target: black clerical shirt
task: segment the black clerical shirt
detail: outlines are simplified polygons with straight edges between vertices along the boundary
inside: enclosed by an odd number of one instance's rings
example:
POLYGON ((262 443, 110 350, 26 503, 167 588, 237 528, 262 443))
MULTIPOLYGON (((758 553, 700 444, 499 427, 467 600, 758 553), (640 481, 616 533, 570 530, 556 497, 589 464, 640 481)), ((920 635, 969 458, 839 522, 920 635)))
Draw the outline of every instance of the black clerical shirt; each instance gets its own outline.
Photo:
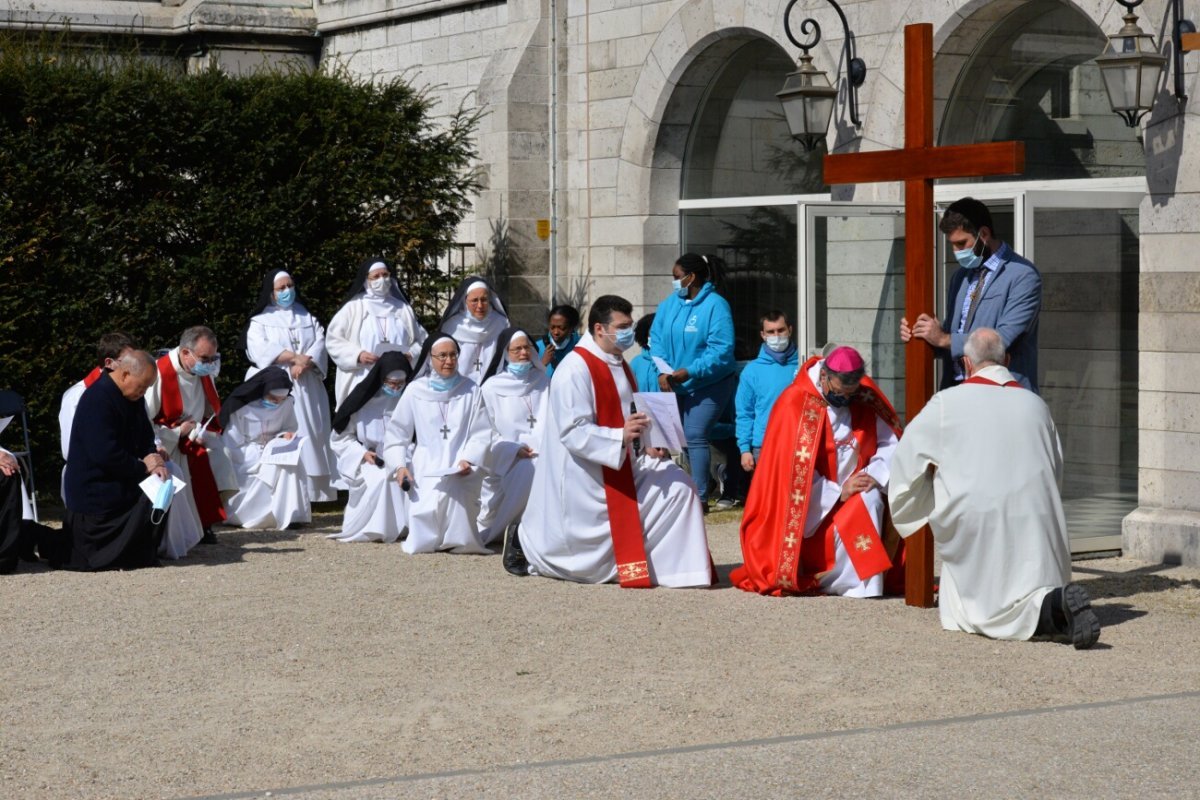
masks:
POLYGON ((141 491, 138 485, 147 475, 143 458, 155 451, 155 442, 144 399, 128 401, 107 372, 81 394, 71 432, 65 478, 65 498, 68 509, 79 514, 102 515, 128 511, 139 498, 141 491))

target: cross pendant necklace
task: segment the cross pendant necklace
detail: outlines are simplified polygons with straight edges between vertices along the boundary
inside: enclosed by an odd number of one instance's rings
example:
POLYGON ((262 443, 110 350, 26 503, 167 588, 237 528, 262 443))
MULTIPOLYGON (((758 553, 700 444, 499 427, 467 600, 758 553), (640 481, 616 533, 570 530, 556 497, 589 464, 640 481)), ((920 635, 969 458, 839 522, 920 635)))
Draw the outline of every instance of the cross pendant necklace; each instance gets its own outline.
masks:
POLYGON ((439 403, 439 408, 443 421, 443 425, 439 431, 442 435, 443 440, 447 440, 451 429, 448 427, 447 416, 448 403, 439 403))
POLYGON ((480 359, 477 354, 476 359, 473 363, 474 368, 477 372, 481 370, 482 363, 480 359))
POLYGON ((382 343, 389 343, 388 327, 389 317, 379 317, 375 317, 377 329, 382 343))
POLYGON ((289 327, 288 332, 289 340, 292 346, 292 352, 299 352, 301 344, 301 339, 298 331, 289 327))
POLYGON ((529 424, 531 432, 534 429, 537 419, 533 412, 532 404, 527 396, 523 396, 522 398, 529 412, 526 420, 529 424))

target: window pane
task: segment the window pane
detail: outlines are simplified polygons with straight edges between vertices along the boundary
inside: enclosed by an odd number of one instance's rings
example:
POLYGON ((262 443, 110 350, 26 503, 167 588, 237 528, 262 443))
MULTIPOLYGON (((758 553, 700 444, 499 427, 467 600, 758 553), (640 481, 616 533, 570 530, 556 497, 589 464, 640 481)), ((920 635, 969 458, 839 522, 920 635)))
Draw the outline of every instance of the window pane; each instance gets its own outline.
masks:
POLYGON ((796 206, 790 205, 742 209, 689 210, 683 212, 683 251, 717 255, 725 263, 726 273, 721 293, 730 304, 733 313, 736 337, 735 356, 740 361, 751 360, 757 356, 761 344, 759 318, 768 310, 777 309, 786 313, 791 323, 795 326, 797 307, 797 229, 796 206))
POLYGON ((782 88, 787 74, 795 70, 795 65, 774 43, 755 39, 735 52, 711 82, 690 134, 683 178, 682 197, 688 199, 821 192, 823 188, 821 180, 821 159, 824 154, 823 146, 809 154, 792 138, 776 93, 782 88))

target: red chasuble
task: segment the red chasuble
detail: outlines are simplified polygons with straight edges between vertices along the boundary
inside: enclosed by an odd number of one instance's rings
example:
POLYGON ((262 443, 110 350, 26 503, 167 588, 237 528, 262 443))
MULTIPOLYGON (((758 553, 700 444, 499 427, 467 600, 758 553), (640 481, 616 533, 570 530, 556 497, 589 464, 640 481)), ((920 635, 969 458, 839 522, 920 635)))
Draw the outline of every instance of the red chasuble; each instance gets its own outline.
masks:
MULTIPOLYGON (((187 457, 193 495, 202 526, 206 528, 227 518, 208 459, 208 450, 201 444, 181 435, 178 449, 187 457)), ((155 424, 171 428, 179 427, 183 413, 183 402, 178 375, 168 353, 157 360, 161 389, 161 406, 154 420, 155 424)), ((220 400, 211 377, 206 376, 199 379, 211 412, 215 415, 220 409, 220 400)), ((208 429, 216 433, 221 432, 215 416, 208 429)), ((203 424, 204 420, 197 420, 197 425, 203 424)))
MULTIPOLYGON (((885 517, 884 527, 889 533, 881 538, 857 494, 847 503, 838 502, 809 539, 803 537, 814 476, 817 472, 828 479, 837 480, 837 454, 824 398, 806 374, 820 359, 813 356, 800 369, 794 382, 777 399, 768 422, 760 459, 756 466, 741 525, 741 540, 744 563, 730 574, 731 583, 746 591, 774 595, 819 593, 818 574, 833 568, 835 561, 835 536, 840 537, 853 565, 862 580, 886 570, 885 593, 903 592, 903 545, 885 517)), ((899 435, 900 427, 896 411, 869 377, 863 378, 860 390, 850 405, 852 431, 858 442, 859 460, 855 471, 865 468, 876 451, 876 419, 881 419, 899 435)))
MULTIPOLYGON (((618 469, 602 468, 606 501, 619 583, 623 588, 649 588, 653 585, 650 579, 645 544, 645 535, 638 504, 632 466, 632 454, 628 453, 618 469)), ((595 397, 596 425, 623 430, 625 419, 619 393, 608 364, 582 348, 576 348, 574 352, 582 356, 591 376, 595 397)), ((631 385, 637 385, 628 365, 622 360, 622 366, 631 385)))

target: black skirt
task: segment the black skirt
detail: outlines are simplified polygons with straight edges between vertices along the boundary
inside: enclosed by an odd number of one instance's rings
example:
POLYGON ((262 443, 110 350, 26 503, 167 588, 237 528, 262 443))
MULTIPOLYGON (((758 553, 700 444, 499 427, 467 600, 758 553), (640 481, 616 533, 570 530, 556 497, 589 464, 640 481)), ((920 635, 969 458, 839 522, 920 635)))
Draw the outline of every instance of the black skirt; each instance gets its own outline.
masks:
POLYGON ((64 528, 70 535, 72 551, 67 569, 90 571, 158 566, 158 550, 166 528, 167 514, 155 525, 151 520, 152 505, 143 494, 128 511, 99 515, 89 515, 66 511, 64 518, 64 528))

